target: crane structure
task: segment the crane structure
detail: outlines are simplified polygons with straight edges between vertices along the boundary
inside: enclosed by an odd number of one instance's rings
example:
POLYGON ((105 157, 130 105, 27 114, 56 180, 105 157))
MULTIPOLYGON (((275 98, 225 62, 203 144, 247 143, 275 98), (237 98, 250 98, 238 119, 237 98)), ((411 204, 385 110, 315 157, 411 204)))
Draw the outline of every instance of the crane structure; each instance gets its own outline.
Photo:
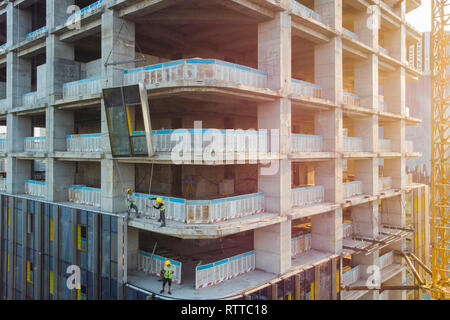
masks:
POLYGON ((434 299, 449 299, 449 253, 450 249, 449 226, 449 213, 450 209, 449 202, 449 145, 448 141, 450 108, 449 107, 449 77, 450 71, 449 66, 450 34, 445 32, 450 26, 450 0, 432 0, 431 16, 431 81, 431 198, 431 211, 432 215, 431 228, 432 255, 431 280, 425 287, 431 292, 434 299))

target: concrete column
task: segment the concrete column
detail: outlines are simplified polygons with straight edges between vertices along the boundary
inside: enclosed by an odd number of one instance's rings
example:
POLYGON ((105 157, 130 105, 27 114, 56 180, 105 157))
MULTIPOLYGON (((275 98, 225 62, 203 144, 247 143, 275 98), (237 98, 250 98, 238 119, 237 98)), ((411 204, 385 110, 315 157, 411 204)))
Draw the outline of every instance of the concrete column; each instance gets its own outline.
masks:
POLYGON ((256 264, 256 268, 277 274, 281 274, 287 271, 291 266, 291 245, 290 247, 291 239, 291 219, 278 224, 266 227, 260 228, 254 230, 254 245, 256 264))
POLYGON ((365 238, 377 238, 379 234, 379 229, 378 220, 379 222, 378 214, 378 201, 372 201, 365 204, 358 205, 351 208, 352 226, 353 235, 365 238))
MULTIPOLYGON (((385 282, 384 284, 387 285, 394 285, 398 286, 406 283, 406 270, 403 270, 403 271, 393 277, 385 282)), ((393 290, 389 291, 389 300, 406 300, 406 291, 400 290, 393 290)))
POLYGON ((111 154, 111 147, 110 143, 108 125, 104 101, 102 98, 101 103, 101 128, 102 138, 103 144, 102 142, 104 152, 110 154, 111 154))
POLYGON ((66 136, 74 133, 74 111, 65 111, 57 109, 53 106, 49 106, 46 111, 46 118, 47 128, 51 128, 46 132, 47 136, 47 141, 49 154, 57 151, 67 151, 66 140, 66 136))
POLYGON ((342 152, 342 126, 343 128, 342 119, 342 109, 335 109, 330 111, 318 111, 314 118, 314 122, 315 134, 322 136, 323 140, 323 150, 330 152, 342 152))
POLYGON ((133 227, 128 227, 127 230, 127 268, 126 273, 129 269, 130 271, 137 270, 137 256, 139 249, 139 229, 131 228, 133 227))
POLYGON ((340 203, 342 200, 342 158, 338 158, 328 161, 322 161, 316 163, 315 172, 315 179, 316 185, 324 187, 325 191, 325 202, 340 203))
POLYGON ((406 27, 402 24, 398 29, 392 30, 383 34, 384 38, 384 48, 388 50, 390 56, 402 62, 406 62, 406 27))
POLYGON ((323 90, 323 98, 330 100, 338 104, 342 103, 343 79, 342 46, 342 42, 340 38, 336 37, 331 39, 328 43, 321 45, 316 45, 314 48, 314 61, 315 83, 321 86, 323 90))
POLYGON ((63 201, 68 201, 68 192, 70 185, 74 185, 75 171, 76 167, 75 166, 76 163, 71 161, 63 161, 57 160, 53 158, 48 158, 47 161, 46 184, 47 186, 47 200, 52 201, 58 202, 63 201))
POLYGON ((105 66, 106 63, 115 63, 135 60, 135 27, 133 22, 128 21, 118 18, 118 12, 106 9, 102 16, 102 24, 101 28, 102 36, 102 69, 103 87, 111 87, 123 85, 123 70, 134 67, 134 62, 130 63, 120 64, 120 67, 112 65, 105 66))
POLYGON ((353 129, 356 136, 364 139, 364 147, 363 151, 368 152, 375 152, 378 148, 378 116, 368 116, 367 118, 354 120, 354 127, 353 129))
POLYGON ((360 41, 373 49, 378 50, 378 32, 379 30, 375 24, 377 20, 376 14, 375 10, 370 10, 370 8, 367 8, 366 12, 359 12, 353 15, 354 19, 354 31, 358 36, 360 41))
MULTIPOLYGON (((360 265, 360 278, 365 280, 369 280, 369 284, 376 284, 371 281, 375 278, 374 266, 379 266, 379 253, 377 250, 369 255, 365 255, 365 253, 361 253, 352 255, 352 262, 354 266, 360 265)), ((362 300, 378 300, 378 291, 372 290, 365 294, 362 298, 362 300)), ((381 276, 381 272, 379 275, 381 276)))
POLYGON ((383 85, 384 96, 384 100, 387 105, 387 111, 395 114, 405 115, 406 109, 406 92, 405 90, 406 86, 406 82, 405 69, 402 67, 392 72, 385 78, 383 85))
POLYGON ((405 188, 407 184, 407 176, 405 170, 406 162, 406 158, 401 158, 387 159, 384 160, 384 177, 391 177, 392 181, 392 188, 400 189, 401 188, 405 188))
MULTIPOLYGON (((73 44, 67 43, 60 41, 58 35, 50 34, 49 35, 46 40, 46 53, 47 69, 46 94, 49 98, 49 104, 53 104, 57 100, 62 98, 63 83, 67 82, 79 80, 79 72, 74 60, 74 48, 73 44)), ((67 13, 67 8, 75 2, 72 0, 47 0, 46 11, 47 9, 47 29, 52 30, 58 26, 65 24, 70 14, 67 13)))
POLYGON ((401 121, 389 122, 384 124, 383 129, 384 138, 391 140, 391 150, 394 152, 398 152, 402 153, 406 152, 405 135, 406 137, 406 126, 404 120, 399 120, 401 121))
POLYGON ((361 181, 363 185, 363 194, 374 195, 378 194, 378 158, 364 159, 358 160, 360 159, 354 161, 354 165, 355 179, 361 181))
POLYGON ((9 46, 18 44, 26 38, 26 34, 32 31, 32 25, 31 12, 19 9, 17 6, 14 6, 14 3, 9 3, 7 9, 7 32, 8 42, 9 46))
POLYGON ((311 239, 311 248, 320 251, 331 252, 329 253, 339 254, 342 250, 342 208, 337 208, 336 210, 329 212, 317 215, 311 217, 312 232, 311 239))
POLYGON ((7 113, 7 150, 8 154, 18 152, 24 152, 24 138, 32 136, 32 125, 30 117, 22 117, 12 113, 7 113))
POLYGON ((128 187, 134 190, 135 184, 135 164, 121 163, 116 160, 104 159, 101 163, 101 178, 102 200, 102 210, 110 212, 123 212, 127 211, 125 192, 128 187))
POLYGON ((379 83, 378 76, 378 56, 374 54, 370 54, 366 60, 360 61, 354 63, 354 87, 355 93, 361 97, 361 106, 366 108, 378 110, 378 87, 379 83))
POLYGON ((32 165, 32 160, 21 160, 15 157, 8 156, 7 161, 7 192, 14 194, 25 194, 25 181, 30 179, 31 175, 32 165))
POLYGON ((382 211, 380 215, 380 220, 381 224, 392 225, 396 226, 405 227, 406 225, 406 218, 405 205, 404 205, 406 201, 405 196, 405 192, 400 195, 395 197, 387 198, 382 200, 382 211))
POLYGON ((333 29, 339 32, 342 30, 342 0, 314 0, 314 11, 318 13, 322 17, 323 21, 327 24, 333 29))
POLYGON ((6 85, 8 104, 8 109, 11 109, 15 107, 22 106, 22 95, 31 91, 31 61, 28 59, 23 59, 18 57, 17 53, 13 52, 8 52, 7 57, 7 81, 6 85))

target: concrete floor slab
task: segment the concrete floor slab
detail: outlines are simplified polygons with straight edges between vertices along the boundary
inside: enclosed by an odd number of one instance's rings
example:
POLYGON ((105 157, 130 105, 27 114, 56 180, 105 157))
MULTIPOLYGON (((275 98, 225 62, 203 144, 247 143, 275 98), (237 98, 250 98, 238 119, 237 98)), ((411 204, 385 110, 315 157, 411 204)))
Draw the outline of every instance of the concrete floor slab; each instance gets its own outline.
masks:
POLYGON ((335 254, 328 252, 324 252, 312 249, 296 255, 292 257, 291 264, 292 262, 292 268, 299 269, 307 269, 311 267, 322 263, 336 256, 335 254))

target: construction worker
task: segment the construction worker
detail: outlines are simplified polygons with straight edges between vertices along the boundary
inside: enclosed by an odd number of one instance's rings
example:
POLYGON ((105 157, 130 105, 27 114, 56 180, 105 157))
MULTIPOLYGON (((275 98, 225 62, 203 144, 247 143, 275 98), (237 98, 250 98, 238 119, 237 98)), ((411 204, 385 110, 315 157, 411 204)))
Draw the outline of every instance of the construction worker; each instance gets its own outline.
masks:
POLYGON ((131 212, 131 209, 134 209, 136 217, 139 217, 139 214, 138 209, 136 205, 134 197, 131 189, 127 189, 127 200, 128 216, 128 218, 131 212))
POLYGON ((171 287, 173 275, 174 271, 172 265, 171 265, 169 260, 166 260, 164 268, 162 271, 163 273, 163 280, 162 289, 160 292, 160 293, 164 293, 166 281, 168 284, 168 292, 171 296, 171 287))
POLYGON ((166 225, 165 222, 165 207, 163 202, 161 198, 159 196, 157 199, 156 197, 157 206, 153 205, 154 208, 160 211, 160 217, 158 221, 158 222, 162 222, 161 223, 160 227, 164 227, 166 225))

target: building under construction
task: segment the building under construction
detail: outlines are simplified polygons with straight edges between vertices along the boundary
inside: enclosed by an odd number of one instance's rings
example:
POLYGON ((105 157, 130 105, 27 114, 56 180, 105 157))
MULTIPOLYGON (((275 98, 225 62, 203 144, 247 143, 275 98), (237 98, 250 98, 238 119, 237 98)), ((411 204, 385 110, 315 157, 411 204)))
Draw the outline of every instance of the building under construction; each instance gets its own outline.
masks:
MULTIPOLYGON (((6 160, 0 185, 0 299, 147 299, 278 299, 307 300, 406 299, 407 290, 370 290, 375 268, 379 268, 381 285, 396 287, 415 284, 415 278, 409 276, 410 262, 402 253, 407 249, 429 266, 428 186, 414 182, 406 172, 406 160, 420 155, 406 136, 406 127, 421 124, 420 111, 406 105, 406 83, 422 76, 422 34, 405 22, 405 14, 421 5, 421 0, 51 0, 0 1, 0 87, 0 124, 6 133, 0 141, 0 157, 6 160), (132 105, 109 113, 103 89, 141 84, 148 95, 149 115, 132 105), (158 277, 166 259, 170 259, 175 271, 171 297, 161 293, 158 277), (140 214, 127 218, 126 189, 131 188, 140 214), (66 286, 72 265, 79 267, 82 282, 76 289, 66 286), (155 197, 161 197, 166 207, 166 227, 160 227, 159 212, 153 207, 155 197), (130 132, 126 138, 109 130, 114 123, 130 132), (178 138, 189 142, 180 154, 178 138), (153 152, 149 152, 145 137, 151 137, 153 152), (151 130, 144 124, 150 118, 151 130)), ((420 290, 410 291, 416 300, 422 297, 420 290)))

